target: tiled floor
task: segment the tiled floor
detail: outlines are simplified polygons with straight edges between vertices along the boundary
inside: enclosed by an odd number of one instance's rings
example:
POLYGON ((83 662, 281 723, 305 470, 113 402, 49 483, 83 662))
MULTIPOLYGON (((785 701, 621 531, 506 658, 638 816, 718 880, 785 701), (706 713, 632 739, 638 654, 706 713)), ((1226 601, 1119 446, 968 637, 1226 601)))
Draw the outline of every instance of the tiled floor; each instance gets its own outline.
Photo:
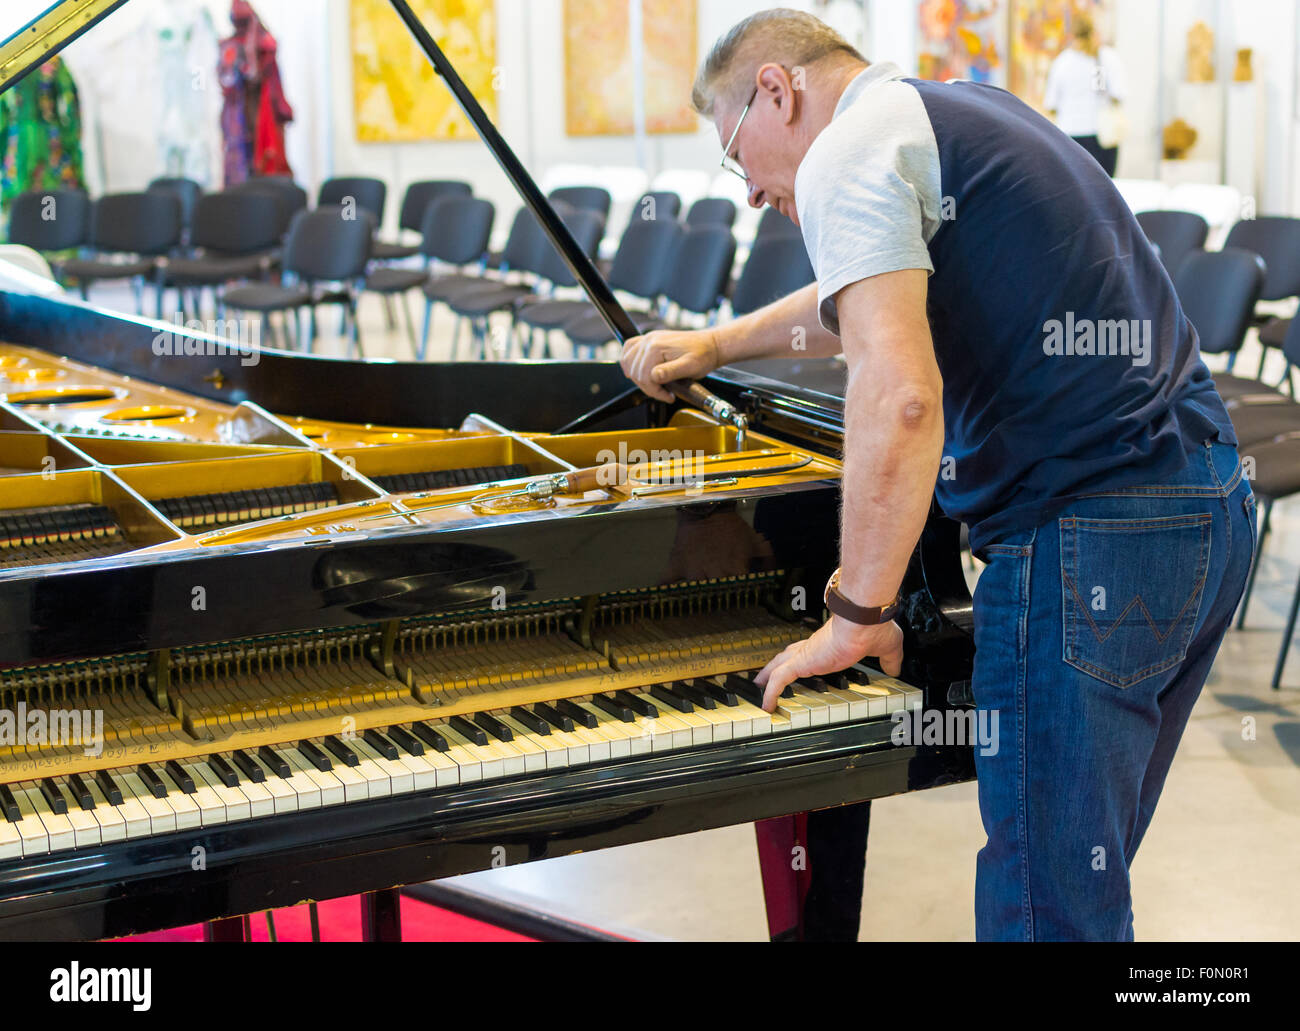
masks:
MULTIPOLYGON (((1281 692, 1271 692, 1268 685, 1300 564, 1300 504, 1299 500, 1277 505, 1245 631, 1231 631, 1188 727, 1156 816, 1133 872, 1137 934, 1140 938, 1170 940, 1300 939, 1300 717, 1300 649, 1294 649, 1281 692), (1243 739, 1243 722, 1254 719, 1254 740, 1243 739)), ((680 939, 760 939, 766 936, 753 834, 749 827, 737 827, 472 875, 462 880, 481 889, 534 897, 566 915, 612 929, 680 939)), ((873 810, 862 939, 972 939, 974 859, 983 839, 973 783, 880 800, 873 810)), ((379 301, 367 297, 361 313, 367 355, 406 358, 410 353, 403 331, 387 332, 379 301)), ((449 318, 439 321, 430 357, 446 356, 449 318)), ((1248 343, 1239 370, 1255 371, 1259 351, 1248 343)), ((342 342, 332 335, 320 342, 319 353, 343 353, 342 342)), ((1280 358, 1272 357, 1264 378, 1275 383, 1281 376, 1280 358)), ((106 289, 93 298, 106 305, 126 298, 106 289)), ((335 319, 326 318, 331 334, 338 332, 335 319)), ((422 305, 412 300, 417 326, 422 305)))

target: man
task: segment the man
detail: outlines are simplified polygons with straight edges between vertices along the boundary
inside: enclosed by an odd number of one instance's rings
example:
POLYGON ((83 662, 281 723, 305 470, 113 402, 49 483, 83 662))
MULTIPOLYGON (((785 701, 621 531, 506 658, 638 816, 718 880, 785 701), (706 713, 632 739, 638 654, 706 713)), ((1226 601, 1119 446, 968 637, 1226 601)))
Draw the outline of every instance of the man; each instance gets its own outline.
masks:
POLYGON ((844 354, 848 370, 840 573, 829 594, 830 622, 774 658, 760 674, 769 708, 787 682, 875 656, 890 673, 900 670, 901 630, 887 617, 934 492, 947 514, 968 523, 973 550, 986 562, 975 596, 975 699, 999 715, 999 749, 976 757, 980 806, 988 841, 977 858, 976 925, 980 939, 1132 939, 1129 868, 1152 815, 1176 746, 1243 588, 1255 540, 1254 500, 1237 456, 1233 432, 1167 274, 1111 182, 1088 153, 1011 94, 979 84, 912 81, 888 64, 872 64, 811 15, 778 8, 747 18, 716 43, 695 83, 693 105, 716 124, 726 164, 747 180, 751 206, 771 205, 799 223, 818 282, 726 326, 695 332, 656 331, 628 342, 622 367, 649 395, 669 399, 661 384, 744 359, 844 354))

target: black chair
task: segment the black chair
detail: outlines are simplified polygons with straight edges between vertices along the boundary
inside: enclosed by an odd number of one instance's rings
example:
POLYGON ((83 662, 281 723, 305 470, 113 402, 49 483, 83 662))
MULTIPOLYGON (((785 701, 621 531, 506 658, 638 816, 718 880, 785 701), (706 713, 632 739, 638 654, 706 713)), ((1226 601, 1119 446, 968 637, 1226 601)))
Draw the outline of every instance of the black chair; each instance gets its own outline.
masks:
MULTIPOLYGON (((643 219, 634 215, 623 234, 609 271, 608 282, 613 289, 644 301, 646 306, 642 313, 647 314, 664 287, 681 230, 680 223, 665 218, 643 219)), ((527 354, 532 358, 535 348, 533 338, 535 330, 543 332, 543 357, 550 357, 550 333, 584 315, 595 312, 593 305, 585 300, 544 300, 526 304, 516 312, 516 321, 529 328, 527 354)))
MULTIPOLYGON (((459 291, 446 302, 453 313, 470 324, 472 334, 471 341, 479 344, 480 357, 485 357, 488 332, 488 316, 498 312, 510 312, 512 316, 511 332, 503 352, 508 355, 515 325, 514 314, 518 309, 541 296, 543 290, 548 294, 559 288, 577 286, 576 281, 557 248, 543 234, 541 258, 533 270, 537 275, 532 284, 488 283, 478 288, 459 291)), ((598 212, 591 210, 561 210, 561 215, 574 239, 588 257, 594 256, 604 233, 605 220, 598 212)), ((452 360, 456 358, 460 332, 459 322, 453 339, 452 360)))
MULTIPOLYGON (((683 226, 671 259, 671 269, 663 290, 664 300, 677 308, 677 318, 673 322, 649 313, 628 312, 639 332, 643 333, 672 324, 680 324, 682 314, 687 312, 713 319, 722 300, 735 258, 736 242, 729 229, 717 225, 683 226)), ((613 340, 613 335, 598 313, 589 312, 564 325, 564 331, 576 348, 594 349, 613 340)))
MULTIPOLYGON (((401 294, 409 331, 412 327, 410 314, 405 302, 405 292, 428 282, 434 261, 461 267, 483 260, 494 221, 495 208, 490 202, 467 195, 448 195, 434 201, 425 212, 421 227, 422 240, 418 251, 426 258, 421 268, 382 266, 374 268, 366 276, 365 290, 387 295, 401 294)), ((423 361, 426 354, 434 300, 426 296, 423 330, 415 357, 423 361)))
POLYGON ((188 236, 194 212, 199 198, 203 193, 203 187, 196 181, 183 177, 159 177, 148 183, 147 190, 160 190, 174 193, 180 202, 181 208, 182 243, 188 242, 188 236))
MULTIPOLYGON (((456 180, 426 180, 411 183, 405 191, 399 215, 399 231, 423 232, 425 214, 433 203, 445 197, 467 197, 472 195, 472 189, 469 183, 456 180)), ((372 258, 376 261, 387 261, 412 257, 421 253, 421 245, 378 240, 372 250, 372 258)))
MULTIPOLYGON (((143 285, 146 279, 153 279, 159 268, 159 260, 178 245, 180 237, 180 203, 175 194, 168 191, 146 191, 105 195, 93 203, 91 217, 90 244, 97 256, 71 259, 63 264, 62 273, 78 281, 83 299, 87 297, 89 286, 95 281, 128 279, 132 282, 138 311, 143 314, 143 285)), ((157 290, 157 317, 162 317, 162 292, 157 290)))
POLYGON ((679 195, 671 191, 649 191, 640 197, 632 209, 629 221, 638 220, 676 220, 680 217, 682 201, 679 195))
POLYGON ((1203 249, 1208 233, 1208 223, 1200 215, 1190 212, 1167 210, 1137 212, 1136 218, 1148 240, 1157 248, 1160 257, 1171 277, 1177 272, 1186 256, 1194 251, 1203 249))
POLYGON ((609 215, 612 199, 608 189, 592 186, 571 186, 554 189, 547 196, 553 202, 560 202, 578 210, 595 211, 607 220, 609 215))
POLYGON ((286 238, 282 261, 284 276, 281 284, 257 283, 228 289, 223 297, 225 306, 232 309, 259 312, 268 328, 274 329, 267 316, 275 312, 293 311, 300 342, 302 338, 298 313, 303 306, 310 309, 310 321, 304 349, 311 352, 316 333, 316 309, 320 304, 335 303, 343 305, 345 324, 350 324, 350 343, 353 350, 362 353, 356 314, 356 286, 362 282, 369 259, 374 224, 370 217, 347 217, 350 211, 341 206, 330 205, 296 215, 286 238), (317 284, 340 284, 318 291, 317 284))
POLYGON ((211 288, 217 308, 221 309, 220 286, 236 280, 264 278, 272 264, 279 239, 279 199, 272 193, 260 191, 230 190, 201 195, 196 205, 191 230, 192 254, 170 259, 161 271, 160 288, 177 288, 180 310, 186 312, 185 294, 188 290, 194 294, 194 309, 197 314, 202 289, 211 288))
MULTIPOLYGON (((1236 222, 1229 233, 1224 246, 1246 249, 1260 255, 1265 263, 1267 271, 1260 297, 1261 301, 1277 301, 1300 296, 1300 218, 1280 216, 1265 216, 1236 222)), ((1268 349, 1281 347, 1289 326, 1290 319, 1277 319, 1261 313, 1254 322, 1262 327, 1259 334, 1261 353, 1258 375, 1262 374, 1268 349)))
MULTIPOLYGON (((1202 353, 1228 353, 1230 370, 1246 336, 1265 276, 1264 262, 1253 252, 1232 248, 1219 251, 1194 251, 1186 256, 1174 276, 1174 285, 1184 312, 1197 332, 1202 353)), ((1256 390, 1261 386, 1257 380, 1242 380, 1225 374, 1215 378, 1222 394, 1237 392, 1240 384, 1252 384, 1256 390)))
POLYGON ((256 192, 269 193, 277 199, 279 224, 277 235, 282 241, 297 212, 307 209, 309 197, 306 191, 288 177, 278 176, 259 176, 231 186, 227 190, 238 191, 248 190, 256 192))
POLYGON ((790 294, 814 281, 815 277, 802 237, 780 234, 771 234, 764 238, 756 240, 750 251, 731 297, 732 315, 744 315, 790 294))
MULTIPOLYGON (((497 285, 522 279, 524 293, 532 288, 527 285, 537 275, 545 256, 549 243, 541 224, 527 207, 521 207, 516 211, 504 249, 485 259, 478 273, 452 272, 434 275, 422 288, 427 300, 432 303, 447 303, 459 293, 479 289, 486 285, 497 285)), ((563 217, 575 210, 561 203, 553 205, 563 217)))
MULTIPOLYGON (((25 191, 15 197, 11 206, 8 236, 9 243, 24 245, 44 254, 49 259, 54 253, 81 247, 88 242, 92 204, 87 194, 76 190, 25 191)), ((62 276, 62 267, 60 261, 50 261, 56 276, 62 276)))
POLYGON ((352 205, 373 215, 376 226, 382 225, 386 196, 386 184, 375 177, 336 177, 325 180, 318 190, 317 207, 338 205, 345 207, 352 205))
POLYGON ((730 229, 734 224, 737 213, 736 205, 730 199, 717 197, 705 197, 693 202, 684 220, 690 225, 713 224, 722 225, 730 229))
POLYGON ((774 208, 768 207, 764 211, 756 231, 755 240, 762 239, 770 235, 794 235, 802 237, 801 231, 795 223, 774 208))

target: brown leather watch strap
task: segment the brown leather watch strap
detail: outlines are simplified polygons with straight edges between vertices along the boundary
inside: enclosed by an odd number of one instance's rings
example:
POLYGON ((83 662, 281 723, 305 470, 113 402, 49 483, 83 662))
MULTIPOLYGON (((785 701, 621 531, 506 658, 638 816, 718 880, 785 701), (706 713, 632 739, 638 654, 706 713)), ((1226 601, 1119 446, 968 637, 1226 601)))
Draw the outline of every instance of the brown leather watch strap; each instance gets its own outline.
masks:
POLYGON ((854 623, 867 626, 883 624, 894 619, 900 607, 898 598, 884 606, 863 607, 856 604, 846 597, 835 587, 828 587, 824 599, 827 608, 831 613, 854 623))

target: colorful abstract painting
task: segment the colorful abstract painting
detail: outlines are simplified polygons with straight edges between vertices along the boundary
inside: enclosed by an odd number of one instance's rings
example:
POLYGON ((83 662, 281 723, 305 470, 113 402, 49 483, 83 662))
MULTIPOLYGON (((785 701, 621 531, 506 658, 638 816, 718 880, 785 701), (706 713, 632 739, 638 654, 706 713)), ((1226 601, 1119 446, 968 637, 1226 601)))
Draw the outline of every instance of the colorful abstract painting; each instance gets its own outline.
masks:
POLYGON ((1100 42, 1108 41, 1105 26, 1110 25, 1110 0, 1011 0, 1011 21, 1008 78, 1008 88, 1023 100, 1041 111, 1048 73, 1053 60, 1071 40, 1071 22, 1078 12, 1088 12, 1092 17, 1100 42))
MULTIPOLYGON (((634 69, 629 29, 628 0, 564 0, 566 132, 571 136, 622 135, 634 132, 634 69)), ((688 102, 697 62, 697 0, 642 0, 646 124, 647 132, 658 134, 695 132, 698 121, 688 102)))
POLYGON ((921 0, 919 6, 918 73, 921 78, 934 80, 965 79, 1001 86, 1006 84, 1005 54, 1007 43, 1007 17, 1006 0, 921 0))
MULTIPOLYGON (((390 5, 382 0, 351 0, 351 18, 354 106, 357 139, 363 142, 477 139, 476 132, 390 5)), ((412 0, 412 7, 492 120, 496 118, 496 33, 494 0, 412 0)))

